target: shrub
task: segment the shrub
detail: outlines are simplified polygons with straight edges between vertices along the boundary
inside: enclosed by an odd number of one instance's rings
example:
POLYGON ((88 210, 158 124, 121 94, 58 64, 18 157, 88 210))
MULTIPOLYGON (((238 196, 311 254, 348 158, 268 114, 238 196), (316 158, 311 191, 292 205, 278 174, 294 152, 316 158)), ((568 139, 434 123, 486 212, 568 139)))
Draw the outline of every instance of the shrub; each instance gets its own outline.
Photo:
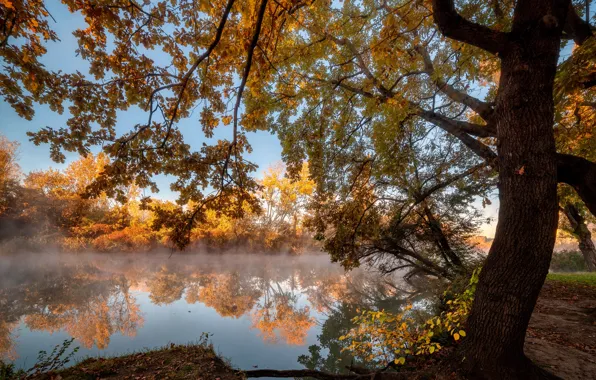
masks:
POLYGON ((22 369, 16 370, 14 364, 10 363, 7 364, 1 361, 0 362, 0 380, 14 380, 23 378, 26 374, 22 369))
POLYGON ((111 252, 120 251, 124 252, 145 251, 149 250, 152 246, 153 242, 153 234, 151 230, 142 227, 134 226, 129 226, 121 230, 115 231, 108 234, 99 236, 92 241, 93 248, 101 252, 111 252))
POLYGON ((408 358, 421 355, 430 355, 442 349, 442 345, 454 344, 466 335, 464 326, 473 301, 480 269, 476 269, 473 273, 465 290, 445 302, 447 307, 445 311, 421 324, 417 323, 411 312, 412 306, 408 305, 403 312, 396 314, 383 311, 366 311, 352 320, 356 325, 347 335, 340 337, 340 340, 348 339, 351 345, 346 349, 369 362, 381 357, 385 362, 392 362, 402 366, 408 358))
POLYGON ((580 251, 570 250, 562 250, 564 251, 554 252, 553 254, 550 266, 551 271, 560 272, 571 272, 586 271, 586 267, 585 262, 583 256, 580 251))

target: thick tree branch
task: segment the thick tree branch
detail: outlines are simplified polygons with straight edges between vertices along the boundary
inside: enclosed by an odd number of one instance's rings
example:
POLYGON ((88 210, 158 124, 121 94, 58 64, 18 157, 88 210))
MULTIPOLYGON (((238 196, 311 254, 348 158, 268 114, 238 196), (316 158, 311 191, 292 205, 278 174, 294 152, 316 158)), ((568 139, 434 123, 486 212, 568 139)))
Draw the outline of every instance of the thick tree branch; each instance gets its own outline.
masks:
POLYGON ((257 46, 266 9, 268 0, 262 0, 259 9, 254 32, 248 49, 246 62, 237 95, 236 96, 236 100, 233 112, 233 137, 232 142, 229 146, 227 155, 223 166, 221 182, 222 182, 221 186, 224 187, 224 181, 232 151, 237 147, 238 125, 238 114, 241 103, 243 92, 250 74, 254 52, 257 46))
POLYGON ((453 121, 462 131, 471 135, 484 138, 491 137, 497 137, 496 128, 491 124, 484 125, 480 125, 463 121, 453 121))
POLYGON ((427 50, 423 46, 418 46, 414 49, 422 56, 424 62, 425 70, 427 73, 433 80, 437 87, 451 99, 454 101, 464 104, 470 108, 485 120, 488 121, 493 113, 493 107, 488 103, 475 98, 462 91, 456 89, 441 78, 437 77, 433 78, 434 71, 434 66, 431 58, 427 50))
POLYGON ((459 14, 455 8, 453 0, 432 0, 433 10, 433 17, 440 30, 446 37, 475 46, 497 55, 506 51, 509 44, 508 34, 493 30, 465 19, 459 14))
POLYGON ((579 16, 573 6, 572 2, 569 2, 569 7, 566 18, 564 28, 564 32, 571 37, 577 45, 581 45, 586 40, 593 35, 591 28, 589 23, 588 23, 579 16))
POLYGON ((257 45, 267 4, 267 0, 262 0, 257 18, 254 32, 248 50, 246 63, 240 85, 238 91, 234 108, 233 121, 233 144, 236 144, 237 137, 238 117, 238 113, 244 89, 249 76, 252 65, 252 60, 254 53, 254 51, 257 45))
POLYGON ((564 154, 557 154, 557 166, 558 181, 572 186, 588 208, 592 214, 596 216, 596 163, 590 161, 580 157, 564 154))
POLYGON ((247 378, 270 377, 279 378, 310 377, 323 380, 369 380, 374 378, 376 380, 405 380, 410 379, 416 375, 416 373, 375 372, 373 372, 366 374, 335 374, 327 372, 307 369, 297 370, 284 370, 262 369, 258 369, 256 370, 251 370, 243 371, 247 378))
POLYGON ((468 176, 486 167, 486 163, 482 163, 474 166, 463 172, 452 176, 443 181, 436 184, 418 193, 414 194, 414 198, 417 204, 421 203, 424 200, 435 192, 448 186, 455 182, 468 176))

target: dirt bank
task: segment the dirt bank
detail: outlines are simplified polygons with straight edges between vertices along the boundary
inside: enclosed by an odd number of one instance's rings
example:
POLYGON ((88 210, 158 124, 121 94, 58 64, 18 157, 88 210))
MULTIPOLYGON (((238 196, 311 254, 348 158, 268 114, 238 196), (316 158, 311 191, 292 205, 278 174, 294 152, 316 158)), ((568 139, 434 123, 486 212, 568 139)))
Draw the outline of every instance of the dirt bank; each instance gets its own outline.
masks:
POLYGON ((235 371, 219 357, 215 353, 211 347, 200 345, 172 345, 162 349, 111 358, 94 358, 85 360, 70 368, 51 374, 46 374, 33 378, 37 380, 81 380, 112 379, 148 380, 167 379, 220 380, 237 380, 245 378, 235 371))
POLYGON ((561 377, 568 380, 583 379, 596 379, 596 284, 585 282, 568 281, 564 278, 560 280, 548 280, 542 290, 537 305, 531 319, 526 340, 525 350, 528 357, 544 368, 561 377))

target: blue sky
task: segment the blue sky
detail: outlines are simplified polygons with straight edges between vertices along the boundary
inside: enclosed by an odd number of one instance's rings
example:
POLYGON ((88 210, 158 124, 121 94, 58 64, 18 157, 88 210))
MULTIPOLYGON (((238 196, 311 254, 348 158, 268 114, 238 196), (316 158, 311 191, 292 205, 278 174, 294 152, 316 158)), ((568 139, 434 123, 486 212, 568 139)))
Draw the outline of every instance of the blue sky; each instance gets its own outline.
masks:
MULTIPOLYGON (((36 170, 44 170, 50 167, 63 168, 79 156, 75 153, 67 154, 66 164, 55 163, 49 158, 49 145, 36 146, 29 141, 26 132, 35 131, 46 126, 57 128, 64 126, 68 118, 67 112, 62 115, 53 112, 46 106, 36 106, 36 115, 30 122, 18 116, 8 104, 0 100, 0 132, 11 140, 15 140, 21 143, 19 161, 23 173, 36 170)), ((50 69, 71 72, 78 70, 84 73, 88 71, 88 64, 74 54, 78 44, 72 33, 75 29, 87 27, 80 14, 72 14, 58 1, 49 3, 48 8, 56 20, 52 26, 60 38, 61 42, 48 44, 48 52, 41 61, 50 69)), ((255 133, 250 132, 247 137, 253 148, 253 152, 246 157, 259 166, 257 176, 261 176, 263 171, 270 165, 281 160, 281 147, 277 137, 267 132, 260 131, 255 133)), ((199 121, 199 111, 195 110, 192 116, 181 121, 178 125, 190 145, 198 149, 205 140, 199 121)), ((147 114, 140 109, 133 108, 118 115, 118 130, 125 131, 139 123, 147 122, 147 114)), ((175 200, 178 196, 169 189, 169 179, 164 176, 157 176, 156 181, 160 189, 158 197, 164 199, 175 200)), ((221 126, 215 130, 214 139, 223 138, 231 139, 232 133, 231 126, 221 126)), ((484 209, 484 214, 496 220, 498 199, 496 195, 492 198, 493 204, 484 209)), ((481 233, 488 236, 494 236, 495 221, 489 225, 483 226, 481 233)), ((480 200, 475 206, 482 208, 480 200)))

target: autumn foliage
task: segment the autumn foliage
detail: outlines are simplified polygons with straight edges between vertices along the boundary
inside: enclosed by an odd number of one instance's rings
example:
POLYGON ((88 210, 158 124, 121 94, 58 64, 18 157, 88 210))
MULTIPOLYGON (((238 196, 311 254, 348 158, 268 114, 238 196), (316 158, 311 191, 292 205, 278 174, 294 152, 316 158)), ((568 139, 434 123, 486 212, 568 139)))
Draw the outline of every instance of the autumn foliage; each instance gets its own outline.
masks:
MULTIPOLYGON (((84 156, 68 165, 64 170, 51 169, 31 172, 22 178, 16 159, 18 145, 3 138, 3 148, 0 152, 0 184, 3 188, 0 206, 0 219, 4 221, 0 232, 0 238, 7 246, 14 237, 24 239, 32 244, 48 243, 57 244, 59 249, 72 252, 88 250, 102 252, 130 252, 147 251, 159 248, 175 248, 175 243, 172 238, 174 227, 163 224, 163 217, 194 208, 194 204, 181 205, 168 201, 141 196, 145 191, 134 184, 120 191, 126 196, 116 199, 104 193, 92 196, 87 191, 100 177, 109 161, 105 153, 84 156)), ((285 176, 283 166, 277 165, 267 170, 254 197, 259 200, 260 208, 254 211, 248 204, 241 219, 224 212, 207 209, 199 223, 195 223, 188 232, 190 247, 211 250, 245 249, 257 251, 287 251, 298 252, 313 244, 303 224, 306 216, 305 208, 314 186, 309 177, 308 167, 305 163, 297 179, 291 180, 285 176)))

